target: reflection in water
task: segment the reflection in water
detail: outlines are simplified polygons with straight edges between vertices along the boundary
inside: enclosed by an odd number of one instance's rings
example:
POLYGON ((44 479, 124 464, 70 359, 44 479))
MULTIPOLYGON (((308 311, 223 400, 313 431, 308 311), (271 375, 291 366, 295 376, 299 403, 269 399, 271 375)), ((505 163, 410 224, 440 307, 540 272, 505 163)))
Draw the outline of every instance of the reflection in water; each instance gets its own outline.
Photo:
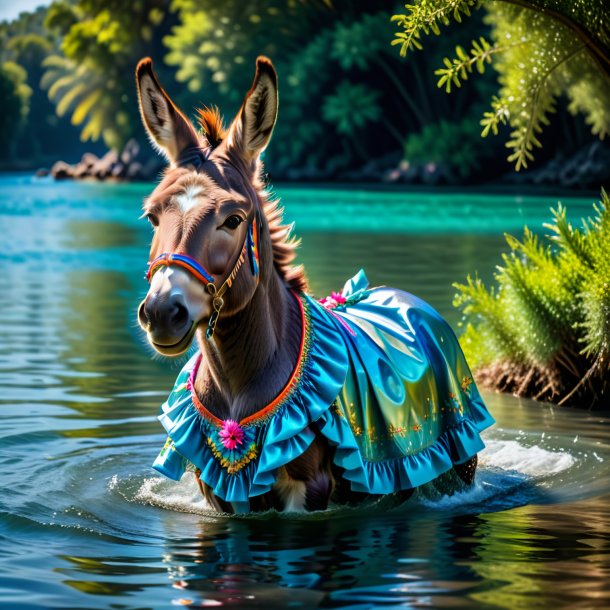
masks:
MULTIPOLYGON (((607 533, 595 532, 595 521, 583 525, 580 514, 563 514, 560 519, 549 518, 547 507, 526 506, 509 512, 472 515, 439 515, 434 520, 423 514, 402 509, 382 516, 361 514, 335 519, 292 521, 275 517, 267 520, 209 520, 199 523, 198 534, 192 538, 170 539, 165 559, 173 586, 179 590, 176 600, 188 600, 195 606, 215 603, 240 607, 284 607, 288 599, 291 607, 334 607, 347 604, 351 607, 392 606, 533 608, 542 599, 545 607, 584 603, 588 607, 603 607, 609 596, 604 578, 607 574, 607 533), (572 557, 577 548, 579 556, 577 562, 572 557), (600 546, 600 533, 606 539, 600 546)), ((594 512, 600 500, 592 500, 586 507, 594 512)))
MULTIPOLYGON (((0 606, 13 609, 52 608, 169 608, 172 604, 270 608, 311 607, 609 608, 609 498, 610 430, 608 417, 542 406, 508 396, 485 395, 498 424, 489 434, 475 489, 450 499, 422 493, 398 509, 388 500, 357 510, 340 509, 313 516, 268 515, 239 519, 214 515, 204 507, 192 480, 177 484, 156 478, 149 469, 163 436, 155 417, 181 363, 153 360, 135 325, 135 308, 146 287, 143 276, 150 230, 136 220, 140 201, 150 188, 140 185, 60 184, 0 179, 0 242, 2 313, 0 320, 0 464, 3 492, 0 496, 0 606)), ((458 318, 451 306, 452 283, 475 271, 488 280, 498 259, 503 232, 545 218, 550 200, 415 194, 301 190, 289 188, 283 193, 288 215, 303 238, 302 257, 316 295, 327 294, 364 266, 372 283, 391 285, 418 294, 433 304, 456 327, 458 318)), ((589 201, 567 202, 577 217, 589 201)))

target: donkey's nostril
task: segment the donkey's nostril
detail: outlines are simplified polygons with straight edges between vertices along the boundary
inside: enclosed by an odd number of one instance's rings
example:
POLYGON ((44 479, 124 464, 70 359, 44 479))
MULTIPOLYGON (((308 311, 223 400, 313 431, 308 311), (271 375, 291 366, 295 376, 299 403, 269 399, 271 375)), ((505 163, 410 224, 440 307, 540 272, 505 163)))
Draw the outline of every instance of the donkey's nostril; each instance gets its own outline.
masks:
POLYGON ((138 320, 141 326, 145 328, 149 325, 150 319, 147 311, 146 310, 146 302, 142 301, 138 308, 138 320))
POLYGON ((143 330, 147 332, 155 345, 171 345, 179 341, 187 335, 192 322, 188 308, 182 301, 181 295, 161 295, 152 292, 138 308, 138 320, 143 330))
POLYGON ((173 325, 177 328, 183 326, 187 323, 189 318, 189 314, 187 308, 183 304, 179 302, 175 302, 172 309, 171 316, 171 321, 173 325))

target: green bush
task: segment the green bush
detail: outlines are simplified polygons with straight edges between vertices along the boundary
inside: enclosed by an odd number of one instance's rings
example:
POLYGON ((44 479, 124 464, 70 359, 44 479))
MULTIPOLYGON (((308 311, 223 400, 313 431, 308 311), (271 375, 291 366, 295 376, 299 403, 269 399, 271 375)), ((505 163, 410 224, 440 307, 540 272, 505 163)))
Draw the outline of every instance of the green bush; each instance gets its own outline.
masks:
POLYGON ((610 364, 610 197, 602 190, 602 202, 594 208, 596 216, 583 221, 583 228, 576 228, 568 221, 565 208, 560 205, 553 212, 553 222, 545 225, 552 233, 543 240, 526 228, 522 241, 507 235, 510 252, 503 255, 503 262, 495 276, 497 286, 488 290, 480 279, 468 277, 466 284, 453 284, 459 290, 453 302, 466 316, 466 330, 461 340, 466 354, 483 384, 498 389, 556 402, 587 407, 607 405, 610 401, 608 394, 610 364))
POLYGON ((473 172, 479 168, 481 159, 487 152, 480 142, 480 135, 477 123, 471 116, 457 122, 442 121, 424 126, 421 132, 407 136, 405 147, 405 160, 419 165, 428 163, 445 164, 462 179, 468 178, 473 172))

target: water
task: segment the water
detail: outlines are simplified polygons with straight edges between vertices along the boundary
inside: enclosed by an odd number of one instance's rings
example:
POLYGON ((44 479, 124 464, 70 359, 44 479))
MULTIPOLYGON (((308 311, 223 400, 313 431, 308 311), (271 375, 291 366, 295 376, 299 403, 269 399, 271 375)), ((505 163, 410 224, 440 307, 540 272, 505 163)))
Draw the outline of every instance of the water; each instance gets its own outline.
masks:
MULTIPOLYGON (((300 516, 271 514, 244 518, 218 516, 206 509, 191 478, 178 484, 156 477, 150 466, 164 438, 155 416, 181 364, 152 358, 135 325, 135 307, 146 288, 143 276, 150 230, 138 217, 140 202, 150 189, 141 185, 56 184, 19 177, 0 178, 0 303, 0 608, 127 609, 213 606, 287 608, 449 607, 454 608, 606 608, 610 606, 609 415, 561 409, 496 394, 484 395, 499 424, 488 432, 475 488, 450 498, 423 492, 402 508, 385 500, 367 507, 300 516)), ((375 285, 384 283, 415 292, 432 303, 456 325, 460 318, 451 306, 451 283, 476 270, 488 280, 500 258, 503 230, 519 234, 524 223, 539 229, 556 197, 524 198, 477 195, 305 190, 291 187, 279 190, 303 240, 301 259, 309 270, 313 291, 320 295, 338 287, 362 265, 375 285)), ((591 198, 565 200, 574 219, 590 213, 591 198)))

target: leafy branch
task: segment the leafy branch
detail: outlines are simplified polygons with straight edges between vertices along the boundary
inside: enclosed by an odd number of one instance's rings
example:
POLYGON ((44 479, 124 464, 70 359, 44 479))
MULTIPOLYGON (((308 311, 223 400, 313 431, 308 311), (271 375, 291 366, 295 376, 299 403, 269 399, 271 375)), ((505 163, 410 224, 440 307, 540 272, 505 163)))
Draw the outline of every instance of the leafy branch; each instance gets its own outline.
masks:
POLYGON ((535 85, 527 123, 519 126, 511 133, 511 138, 506 144, 506 148, 512 148, 514 152, 506 159, 510 162, 515 162, 515 170, 519 171, 522 167, 527 169, 527 163, 534 159, 532 151, 534 146, 541 148, 542 146, 536 134, 542 133, 542 125, 549 125, 547 114, 554 111, 554 98, 549 95, 543 96, 549 78, 557 71, 559 67, 567 62, 584 49, 586 45, 582 44, 553 65, 545 72, 535 85))
POLYGON ((423 0, 418 3, 404 5, 408 14, 392 16, 391 20, 405 30, 395 33, 395 39, 390 43, 394 46, 400 45, 400 54, 403 58, 409 50, 415 49, 419 50, 423 48, 420 40, 422 32, 428 36, 431 32, 440 36, 440 24, 448 27, 451 15, 455 21, 461 22, 461 15, 470 16, 470 7, 478 8, 479 0, 423 0))
POLYGON ((443 62, 446 67, 437 69, 434 74, 441 77, 436 84, 440 88, 444 85, 447 93, 450 93, 452 83, 461 88, 461 81, 468 80, 468 74, 473 72, 473 66, 476 66, 477 71, 482 75, 485 70, 485 63, 491 64, 493 54, 504 51, 507 47, 492 46, 485 38, 481 36, 478 41, 473 40, 469 56, 460 45, 456 46, 456 53, 457 57, 451 60, 445 56, 443 62))
POLYGON ((510 115, 509 107, 507 101, 503 99, 493 95, 491 105, 493 110, 484 112, 483 119, 479 122, 483 129, 480 136, 485 137, 489 134, 490 129, 494 136, 498 134, 498 127, 500 124, 507 125, 510 115))
POLYGON ((451 19, 459 22, 473 10, 484 6, 487 14, 484 21, 491 26, 491 43, 483 38, 474 41, 469 52, 460 46, 456 46, 456 57, 443 59, 444 66, 435 71, 439 87, 444 87, 447 93, 467 80, 474 69, 482 74, 494 55, 493 66, 499 76, 500 90, 492 100, 491 110, 484 113, 480 122, 483 138, 490 133, 497 134, 501 124, 509 124, 512 128, 507 145, 512 151, 508 158, 518 172, 534 159, 533 149, 540 146, 539 135, 549 122, 547 115, 554 111, 556 101, 564 93, 568 99, 568 110, 573 114, 582 113, 592 132, 601 139, 610 132, 610 71, 610 52, 607 47, 607 21, 610 17, 605 0, 589 0, 576 6, 568 0, 499 0, 410 0, 404 15, 396 15, 391 19, 403 29, 391 43, 399 46, 402 57, 411 49, 421 49, 423 34, 440 34, 440 26, 449 24, 451 19), (568 61, 577 55, 579 61, 568 61))

